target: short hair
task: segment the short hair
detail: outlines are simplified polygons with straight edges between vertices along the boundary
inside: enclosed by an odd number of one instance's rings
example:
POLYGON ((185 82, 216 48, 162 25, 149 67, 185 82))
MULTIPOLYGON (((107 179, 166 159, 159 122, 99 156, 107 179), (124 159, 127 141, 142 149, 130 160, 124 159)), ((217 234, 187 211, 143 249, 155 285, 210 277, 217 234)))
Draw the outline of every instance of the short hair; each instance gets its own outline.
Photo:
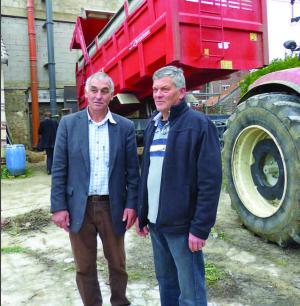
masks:
POLYGON ((114 91, 114 84, 112 79, 105 73, 100 71, 93 74, 87 78, 85 86, 85 91, 88 92, 91 80, 95 79, 98 80, 106 80, 108 81, 110 93, 113 93, 114 91))
POLYGON ((44 112, 44 117, 49 118, 51 118, 51 112, 47 111, 44 112))
POLYGON ((174 66, 167 66, 163 67, 154 72, 153 77, 153 81, 165 77, 170 77, 173 81, 173 82, 177 89, 181 88, 185 88, 186 86, 184 74, 182 69, 174 66))

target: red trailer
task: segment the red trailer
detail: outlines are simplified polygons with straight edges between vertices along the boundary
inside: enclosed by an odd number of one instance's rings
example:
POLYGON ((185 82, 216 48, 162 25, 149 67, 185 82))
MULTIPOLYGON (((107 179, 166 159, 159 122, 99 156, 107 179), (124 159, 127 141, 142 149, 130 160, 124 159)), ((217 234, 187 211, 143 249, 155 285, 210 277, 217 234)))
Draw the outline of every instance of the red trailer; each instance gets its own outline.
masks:
MULTIPOLYGON (((90 17, 84 18, 78 17, 71 44, 71 49, 82 49, 82 55, 76 65, 77 90, 79 109, 86 107, 87 103, 84 96, 84 87, 87 77, 100 69, 111 76, 115 84, 115 94, 126 93, 133 93, 141 101, 151 95, 152 82, 151 77, 154 71, 162 66, 171 64, 182 67, 186 77, 188 90, 196 88, 200 85, 214 80, 224 78, 234 71, 259 67, 267 64, 267 56, 266 5, 265 0, 127 0, 114 16, 109 12, 102 12, 100 18, 90 17)), ((128 110, 133 109, 128 104, 116 110, 124 114, 128 110)))
MULTIPOLYGON (((127 115, 136 110, 146 115, 151 106, 152 73, 162 66, 172 64, 183 68, 186 78, 188 91, 208 82, 224 78, 234 71, 259 67, 268 63, 267 55, 266 0, 127 0, 117 13, 101 12, 100 19, 91 16, 93 12, 86 18, 78 17, 71 45, 71 49, 82 49, 82 55, 76 65, 77 92, 79 109, 86 107, 84 92, 85 80, 93 73, 100 70, 110 75, 114 81, 116 98, 110 106, 112 110, 127 115), (133 99, 128 93, 134 94, 138 99, 133 99)), ((299 69, 273 74, 260 80, 240 101, 236 112, 230 117, 225 134, 224 159, 225 175, 232 204, 245 226, 255 233, 282 246, 292 241, 300 244, 300 104, 299 69)), ((142 137, 141 128, 137 127, 137 140, 142 137)), ((295 22, 300 18, 292 18, 295 22)))

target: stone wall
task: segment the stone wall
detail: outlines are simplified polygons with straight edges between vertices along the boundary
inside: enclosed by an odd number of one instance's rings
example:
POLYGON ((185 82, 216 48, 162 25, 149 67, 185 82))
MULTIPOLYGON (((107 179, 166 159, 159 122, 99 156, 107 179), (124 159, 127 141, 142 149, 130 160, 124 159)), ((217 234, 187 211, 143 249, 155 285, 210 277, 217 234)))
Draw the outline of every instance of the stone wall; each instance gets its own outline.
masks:
POLYGON ((5 106, 7 125, 12 138, 13 144, 23 144, 27 147, 29 146, 31 141, 29 121, 29 110, 27 101, 27 97, 24 90, 7 90, 5 93, 5 106))

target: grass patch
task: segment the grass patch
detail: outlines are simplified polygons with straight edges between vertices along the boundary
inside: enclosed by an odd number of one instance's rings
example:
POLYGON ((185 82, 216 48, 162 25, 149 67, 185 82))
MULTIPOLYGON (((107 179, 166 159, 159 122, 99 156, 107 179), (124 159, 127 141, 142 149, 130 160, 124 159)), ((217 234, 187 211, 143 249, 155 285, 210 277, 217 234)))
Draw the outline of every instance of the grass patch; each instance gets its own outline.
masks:
POLYGON ((205 264, 206 282, 207 287, 212 286, 218 282, 218 281, 223 279, 225 275, 225 273, 219 269, 213 264, 209 262, 206 262, 205 264))
POLYGON ((57 270, 61 270, 67 272, 72 271, 72 272, 76 271, 75 263, 74 262, 70 263, 66 263, 62 262, 64 263, 52 263, 52 266, 55 266, 56 271, 57 270))
POLYGON ((1 248, 1 255, 8 254, 25 254, 30 256, 42 264, 47 266, 49 268, 53 268, 57 270, 68 272, 68 271, 72 271, 72 272, 76 270, 74 262, 71 263, 57 262, 51 258, 49 258, 49 253, 35 250, 17 245, 10 245, 2 247, 1 248))
POLYGON ((210 235, 215 239, 219 239, 224 240, 225 238, 225 234, 224 230, 219 230, 215 227, 214 226, 211 230, 211 231, 210 235))
POLYGON ((17 245, 11 245, 9 246, 1 247, 1 253, 4 254, 21 253, 23 253, 28 254, 32 252, 27 248, 22 247, 17 245))
POLYGON ((275 258, 274 263, 278 266, 284 267, 287 266, 289 262, 288 261, 288 260, 280 258, 276 259, 275 258))
POLYGON ((12 175, 10 175, 8 170, 6 166, 1 166, 1 179, 15 179, 26 178, 32 176, 32 170, 28 168, 26 168, 24 174, 16 176, 12 175))
POLYGON ((2 226, 2 230, 5 231, 11 235, 18 235, 25 232, 36 230, 40 230, 50 224, 50 219, 51 213, 47 210, 41 209, 37 209, 27 213, 11 218, 8 218, 4 224, 2 226))

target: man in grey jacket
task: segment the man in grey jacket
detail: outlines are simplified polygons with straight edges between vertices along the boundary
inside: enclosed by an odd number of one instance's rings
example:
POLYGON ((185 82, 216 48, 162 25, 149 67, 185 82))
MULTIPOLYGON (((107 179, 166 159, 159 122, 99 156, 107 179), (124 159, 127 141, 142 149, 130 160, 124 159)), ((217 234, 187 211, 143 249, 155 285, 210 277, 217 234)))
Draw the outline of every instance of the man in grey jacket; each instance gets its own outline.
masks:
POLYGON ((97 276, 96 262, 97 250, 97 234, 102 240, 104 254, 108 264, 111 293, 111 302, 112 306, 131 305, 126 297, 127 275, 125 268, 124 234, 134 223, 136 219, 137 189, 139 176, 138 163, 134 126, 131 121, 118 115, 111 113, 108 106, 113 97, 114 87, 112 79, 104 73, 98 72, 88 78, 86 84, 85 92, 88 102, 88 106, 85 110, 63 117, 59 126, 55 145, 52 172, 51 205, 52 219, 55 224, 68 232, 76 265, 76 281, 84 306, 102 306, 102 298, 97 276))

